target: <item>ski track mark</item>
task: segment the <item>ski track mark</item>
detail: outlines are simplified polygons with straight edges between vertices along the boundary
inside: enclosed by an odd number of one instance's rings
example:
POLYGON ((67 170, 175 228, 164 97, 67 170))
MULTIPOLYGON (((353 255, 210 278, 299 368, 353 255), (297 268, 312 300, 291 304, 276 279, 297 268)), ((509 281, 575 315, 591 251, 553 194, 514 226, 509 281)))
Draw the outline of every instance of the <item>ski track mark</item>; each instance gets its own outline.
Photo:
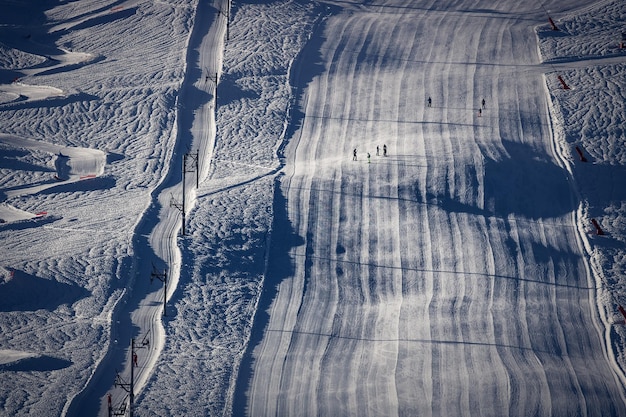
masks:
POLYGON ((501 159, 524 157, 522 150, 549 161, 536 167, 551 167, 547 116, 534 44, 526 43, 513 48, 511 42, 530 30, 525 18, 494 19, 490 13, 424 13, 422 26, 439 28, 429 36, 416 37, 419 46, 390 44, 395 30, 418 30, 395 13, 379 21, 365 10, 352 10, 349 17, 327 19, 327 40, 322 49, 328 68, 307 88, 305 115, 300 139, 290 145, 289 180, 284 183, 291 218, 298 235, 305 237, 305 245, 291 251, 295 269, 280 285, 270 315, 268 330, 257 350, 249 400, 250 414, 280 414, 306 410, 307 414, 357 413, 363 415, 418 413, 429 415, 469 415, 476 411, 496 415, 585 413, 607 404, 601 397, 621 398, 621 388, 600 380, 612 372, 602 360, 596 362, 598 374, 588 375, 581 360, 602 352, 602 345, 589 330, 595 305, 588 300, 589 287, 579 265, 579 247, 568 243, 576 241, 567 200, 541 221, 526 223, 526 206, 494 193, 492 186, 501 159), (385 143, 392 152, 425 157, 425 164, 391 163, 375 155, 375 145, 385 143), (380 125, 376 120, 410 120, 418 114, 431 121, 413 132, 409 123, 380 125), (402 198, 384 185, 395 183, 414 194, 402 198), (424 69, 406 56, 421 53, 431 64, 424 69), (501 47, 497 54, 480 46, 495 39, 501 47), (488 96, 488 108, 478 115, 480 98, 488 96), (428 94, 434 98, 433 108, 421 110, 428 94), (474 274, 489 276, 488 281, 467 279, 474 274), (418 275, 401 266, 417 264, 418 275), (438 36, 464 41, 445 44, 438 36), (596 397, 593 386, 602 386, 606 391, 596 397), (466 64, 462 62, 491 62, 488 66, 466 64), (349 160, 356 146, 359 160, 349 160), (368 150, 373 158, 371 165, 364 156, 368 150), (334 316, 330 332, 327 316, 334 316), (390 264, 391 271, 375 267, 390 264))

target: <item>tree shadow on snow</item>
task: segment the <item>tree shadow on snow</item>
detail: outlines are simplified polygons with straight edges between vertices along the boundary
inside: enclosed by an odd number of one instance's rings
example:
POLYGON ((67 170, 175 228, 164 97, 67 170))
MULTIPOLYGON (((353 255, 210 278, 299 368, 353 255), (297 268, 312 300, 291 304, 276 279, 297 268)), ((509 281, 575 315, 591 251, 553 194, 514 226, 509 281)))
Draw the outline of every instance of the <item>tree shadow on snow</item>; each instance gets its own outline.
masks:
MULTIPOLYGON (((7 231, 12 231, 23 230, 31 228, 40 227, 46 224, 52 223, 62 218, 63 217, 52 215, 47 215, 43 216, 39 216, 28 219, 21 220, 3 223, 4 222, 0 221, 0 230, 7 231)), ((0 192, 0 199, 2 196, 0 192)))
MULTIPOLYGON (((120 9, 114 12, 110 12, 105 15, 98 15, 95 17, 89 18, 82 22, 72 27, 71 31, 86 29, 91 29, 96 26, 108 24, 114 22, 112 21, 128 18, 136 13, 137 7, 126 8, 120 9)), ((110 6, 108 10, 111 10, 110 6)))
POLYGON ((106 155, 106 164, 108 165, 124 159, 126 157, 122 154, 115 153, 111 152, 108 152, 106 155))
POLYGON ((41 278, 19 271, 15 271, 12 278, 5 281, 0 281, 0 312, 21 311, 34 311, 42 309, 52 311, 61 305, 66 304, 71 304, 89 295, 88 291, 81 287, 41 278))
POLYGON ((273 203, 274 211, 271 242, 268 257, 267 271, 263 288, 256 311, 247 350, 242 358, 235 389, 233 405, 233 415, 244 415, 247 403, 246 397, 253 371, 253 350, 261 342, 270 318, 268 311, 271 303, 275 299, 280 282, 286 278, 293 275, 295 271, 295 261, 290 255, 290 249, 304 244, 304 239, 295 232, 288 217, 287 201, 281 189, 280 179, 277 179, 275 185, 274 199, 273 203))
POLYGON ((67 96, 53 97, 45 99, 41 99, 30 101, 17 101, 4 104, 0 104, 0 110, 14 110, 37 109, 43 106, 48 107, 59 107, 78 102, 87 102, 101 99, 94 95, 82 92, 73 94, 67 96))
POLYGON ((236 101, 244 99, 248 99, 252 100, 260 98, 260 94, 253 90, 246 90, 237 84, 237 79, 227 74, 220 79, 218 91, 218 106, 224 106, 236 101))
MULTIPOLYGON (((58 73, 65 72, 103 60, 105 57, 98 57, 81 62, 55 67, 59 62, 51 57, 63 55, 67 52, 58 46, 61 37, 67 34, 68 30, 61 30, 50 32, 50 23, 45 12, 56 6, 53 2, 37 1, 35 2, 11 2, 11 4, 0 4, 0 24, 7 23, 8 30, 0 34, 0 40, 6 47, 44 58, 44 62, 28 67, 28 69, 36 69, 50 67, 49 70, 42 70, 38 75, 58 73)), ((75 26, 69 30, 80 29, 81 25, 85 28, 99 24, 103 24, 117 19, 127 17, 135 13, 135 8, 123 10, 117 13, 110 13, 102 17, 95 17, 75 26)), ((7 72, 3 70, 0 74, 0 78, 6 82, 7 77, 11 77, 10 81, 25 75, 22 71, 7 72)), ((62 100, 48 100, 45 105, 49 106, 64 105, 68 101, 62 100)), ((7 107, 11 109, 36 108, 42 105, 20 105, 7 107)), ((68 102, 82 100, 85 96, 78 95, 78 99, 72 99, 68 102)), ((102 10, 105 10, 111 6, 105 6, 102 10)))
MULTIPOLYGON (((606 236, 610 236, 611 232, 619 234, 623 227, 619 221, 624 212, 624 201, 626 201, 626 166, 615 165, 599 161, 595 163, 587 163, 579 162, 575 172, 578 185, 586 197, 588 204, 588 217, 596 217, 606 236)), ((593 244, 606 248, 610 248, 623 245, 620 240, 608 239, 596 239, 593 244)), ((589 223, 588 228, 595 233, 595 228, 589 223)))

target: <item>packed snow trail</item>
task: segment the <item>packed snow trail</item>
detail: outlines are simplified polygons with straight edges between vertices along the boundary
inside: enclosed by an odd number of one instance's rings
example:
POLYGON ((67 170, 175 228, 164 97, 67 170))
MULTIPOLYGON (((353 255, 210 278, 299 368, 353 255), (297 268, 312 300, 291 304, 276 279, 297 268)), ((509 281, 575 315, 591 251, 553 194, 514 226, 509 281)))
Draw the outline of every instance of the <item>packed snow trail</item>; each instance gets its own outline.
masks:
POLYGON ((219 72, 226 23, 217 14, 220 1, 215 4, 198 3, 195 12, 195 23, 189 39, 187 69, 178 101, 178 139, 175 148, 171 153, 170 165, 162 182, 153 194, 153 204, 144 214, 135 234, 134 280, 127 299, 116 313, 117 321, 113 325, 114 344, 89 385, 69 409, 67 415, 82 415, 86 412, 107 416, 111 412, 120 412, 127 409, 130 386, 130 369, 134 362, 133 394, 137 397, 151 376, 165 340, 162 318, 164 311, 163 297, 170 299, 177 286, 181 264, 180 252, 177 246, 177 238, 181 228, 182 211, 188 212, 193 204, 196 184, 196 179, 206 175, 214 141, 214 99, 217 80, 207 82, 208 77, 219 72), (183 184, 183 154, 193 154, 199 162, 193 172, 187 167, 187 178, 183 184), (159 277, 167 280, 167 294, 164 294, 163 284, 159 277), (135 351, 131 353, 130 340, 134 339, 135 351))
POLYGON ((247 4, 235 3, 231 13, 230 36, 225 46, 218 95, 216 115, 218 126, 209 175, 200 184, 195 205, 189 216, 188 237, 181 242, 184 267, 178 289, 171 302, 173 314, 166 324, 167 342, 157 364, 156 370, 137 403, 138 410, 147 415, 230 415, 233 407, 233 397, 240 361, 247 347, 252 321, 263 282, 273 211, 272 203, 276 174, 281 167, 281 150, 292 108, 294 95, 290 81, 294 61, 306 43, 312 27, 325 13, 324 8, 311 2, 286 1, 247 4), (177 386, 176 400, 162 401, 173 393, 167 387, 177 386))
POLYGON ((554 154, 543 76, 538 67, 537 47, 532 27, 545 21, 544 10, 537 5, 485 2, 433 2, 416 7, 412 2, 392 1, 364 5, 338 1, 340 9, 317 35, 322 46, 302 58, 303 63, 319 54, 324 67, 305 88, 300 105, 303 117, 288 149, 286 172, 275 201, 286 206, 285 213, 277 206, 262 309, 269 309, 267 321, 258 316, 251 365, 241 378, 234 413, 256 416, 287 415, 491 415, 621 415, 625 413, 624 388, 607 354, 597 316, 594 281, 588 270, 575 221, 578 205, 565 171, 554 154), (385 143, 390 155, 376 154, 385 143), (356 147, 359 160, 350 160, 356 147), (425 106, 430 95, 433 107, 425 106))

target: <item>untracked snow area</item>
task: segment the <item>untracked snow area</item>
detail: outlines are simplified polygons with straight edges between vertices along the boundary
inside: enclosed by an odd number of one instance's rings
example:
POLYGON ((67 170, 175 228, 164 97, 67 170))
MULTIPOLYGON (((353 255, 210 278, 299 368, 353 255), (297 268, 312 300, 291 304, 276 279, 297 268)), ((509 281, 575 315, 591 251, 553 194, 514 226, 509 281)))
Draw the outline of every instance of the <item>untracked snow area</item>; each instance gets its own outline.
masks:
POLYGON ((609 1, 590 6, 577 13, 560 17, 556 23, 560 31, 553 31, 547 24, 537 29, 541 55, 549 64, 554 62, 546 76, 551 102, 551 112, 555 133, 556 145, 574 179, 581 198, 580 216, 578 220, 586 238, 586 255, 590 257, 593 273, 597 280, 599 308, 607 326, 606 337, 618 357, 620 367, 626 370, 626 332, 623 315, 618 312, 618 305, 626 306, 626 173, 626 48, 620 48, 626 17, 626 3, 617 1, 609 1), (604 235, 598 236, 591 219, 597 221, 604 235), (559 74, 570 89, 565 89, 558 79, 559 74))

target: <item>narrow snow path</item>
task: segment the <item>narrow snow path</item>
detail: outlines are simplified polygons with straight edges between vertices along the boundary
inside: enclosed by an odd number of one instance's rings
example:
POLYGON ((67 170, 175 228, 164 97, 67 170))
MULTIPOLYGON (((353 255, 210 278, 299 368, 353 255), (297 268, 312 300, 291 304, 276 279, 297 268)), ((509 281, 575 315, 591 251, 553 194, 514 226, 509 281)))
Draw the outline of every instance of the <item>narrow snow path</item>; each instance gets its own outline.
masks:
POLYGON ((305 117, 289 148, 286 176, 279 192, 285 195, 288 218, 273 229, 273 241, 295 234, 305 243, 286 248, 283 241, 274 247, 287 253, 271 258, 266 286, 278 286, 269 306, 269 322, 254 357, 246 398, 250 415, 547 415, 624 414, 623 390, 607 357, 597 323, 594 283, 588 273, 575 222, 576 202, 567 175, 554 156, 545 92, 532 26, 544 18, 535 8, 501 2, 480 7, 472 3, 456 5, 463 13, 436 2, 416 8, 395 4, 391 7, 355 7, 328 19, 320 52, 325 69, 308 84, 301 106, 305 117), (356 147, 359 160, 350 160, 356 147), (425 106, 430 95, 433 107, 425 106))
POLYGON ((160 185, 153 194, 153 204, 145 212, 135 234, 134 282, 132 288, 128 288, 128 296, 116 313, 117 319, 113 326, 114 343, 106 359, 102 361, 93 379, 68 414, 97 407, 99 416, 108 416, 110 411, 116 412, 125 409, 129 396, 131 368, 134 358, 127 341, 134 338, 136 361, 134 371, 133 392, 136 399, 152 375, 160 353, 165 343, 165 334, 162 321, 164 310, 164 297, 170 299, 177 286, 181 265, 181 255, 177 245, 183 211, 189 212, 195 200, 196 177, 201 178, 206 175, 212 152, 215 133, 214 104, 216 81, 208 82, 207 76, 219 73, 225 30, 225 22, 216 12, 220 2, 213 4, 197 3, 195 22, 188 44, 187 68, 178 101, 178 123, 176 148, 171 151, 170 165, 160 185), (198 169, 187 168, 187 178, 183 184, 183 158, 184 154, 193 154, 198 161, 198 169), (167 282, 167 295, 164 290, 164 284, 157 277, 165 278, 167 282), (110 393, 112 410, 109 410, 108 399, 110 393))

